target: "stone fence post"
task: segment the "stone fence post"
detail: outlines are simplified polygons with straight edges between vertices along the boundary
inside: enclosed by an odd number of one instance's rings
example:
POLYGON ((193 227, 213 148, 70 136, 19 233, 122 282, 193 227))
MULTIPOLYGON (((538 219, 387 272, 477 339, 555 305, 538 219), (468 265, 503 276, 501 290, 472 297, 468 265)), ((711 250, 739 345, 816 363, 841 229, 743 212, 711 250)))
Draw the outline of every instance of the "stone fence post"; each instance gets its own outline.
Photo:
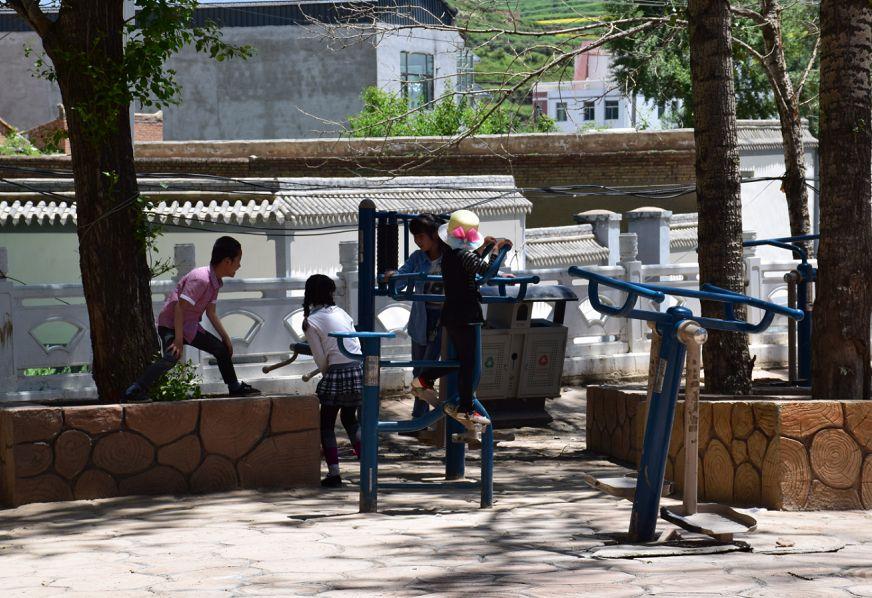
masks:
POLYGON ((194 244, 176 244, 174 247, 174 263, 177 273, 173 278, 174 282, 178 282, 183 277, 196 267, 196 261, 195 248, 194 244))
POLYGON ((337 295, 341 295, 343 299, 340 304, 356 323, 358 316, 358 241, 339 241, 339 248, 341 271, 337 274, 342 283, 342 289, 337 288, 337 295))
POLYGON ((620 258, 619 239, 620 233, 621 215, 608 210, 591 210, 574 215, 574 219, 578 224, 589 224, 592 226, 594 235, 597 242, 608 249, 609 253, 607 265, 612 266, 617 264, 620 258))
MULTIPOLYGON (((620 256, 619 264, 624 270, 624 278, 627 282, 636 283, 642 282, 642 262, 638 260, 638 238, 636 233, 624 233, 619 236, 620 256)), ((624 328, 625 340, 628 344, 630 354, 647 351, 645 334, 648 327, 640 320, 624 318, 624 328)))
MULTIPOLYGON (((745 286, 744 293, 752 297, 767 300, 763 295, 763 274, 761 266, 762 259, 756 255, 756 247, 745 247, 743 250, 743 264, 744 284, 745 286)), ((749 321, 759 321, 763 314, 755 308, 748 308, 748 315, 749 321)), ((742 231, 743 242, 756 240, 756 232, 752 231, 742 231)))
POLYGON ((670 261, 670 219, 673 212, 655 207, 642 207, 626 213, 622 216, 627 222, 627 228, 628 232, 637 234, 638 240, 638 259, 644 264, 659 264, 668 265, 670 261))
POLYGON ((8 256, 6 247, 0 247, 0 395, 16 391, 17 381, 15 366, 13 336, 13 320, 12 281, 5 276, 8 270, 8 256))

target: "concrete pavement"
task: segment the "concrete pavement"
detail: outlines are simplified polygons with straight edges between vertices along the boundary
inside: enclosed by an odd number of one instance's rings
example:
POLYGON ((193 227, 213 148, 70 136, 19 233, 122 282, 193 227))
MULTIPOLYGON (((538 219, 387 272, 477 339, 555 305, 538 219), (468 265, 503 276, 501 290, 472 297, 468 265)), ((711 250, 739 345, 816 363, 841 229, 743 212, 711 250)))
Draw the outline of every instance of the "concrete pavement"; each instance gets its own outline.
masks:
MULTIPOLYGON (((338 491, 240 492, 204 496, 131 498, 30 505, 0 512, 0 593, 3 597, 74 596, 447 596, 744 596, 872 596, 872 521, 863 511, 802 513, 758 512, 759 532, 745 537, 750 550, 719 554, 686 554, 659 557, 605 558, 595 552, 615 542, 628 525, 631 504, 590 490, 578 480, 581 472, 618 474, 622 469, 584 452, 583 390, 571 389, 550 405, 556 421, 547 429, 518 429, 515 441, 501 443, 496 450, 495 508, 479 510, 477 490, 440 488, 429 492, 382 490, 379 514, 358 515, 356 485, 338 491)), ((382 450, 382 481, 398 478, 415 481, 438 477, 442 469, 437 450, 416 446, 410 438, 397 438, 382 450)), ((356 462, 343 461, 343 476, 356 481, 356 462)), ((388 411, 406 411, 409 402, 386 401, 388 411)), ((477 476, 476 452, 472 452, 467 474, 477 476)))

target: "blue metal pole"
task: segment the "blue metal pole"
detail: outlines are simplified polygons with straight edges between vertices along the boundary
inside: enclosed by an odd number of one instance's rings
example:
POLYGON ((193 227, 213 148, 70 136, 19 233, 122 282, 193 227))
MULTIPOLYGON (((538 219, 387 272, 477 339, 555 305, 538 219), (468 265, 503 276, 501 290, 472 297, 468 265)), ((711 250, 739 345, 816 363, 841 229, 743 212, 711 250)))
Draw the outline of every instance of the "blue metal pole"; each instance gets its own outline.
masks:
POLYGON ((797 372, 799 380, 805 383, 809 383, 811 378, 811 346, 812 324, 812 311, 809 305, 809 286, 813 281, 813 267, 807 263, 801 263, 796 267, 800 279, 797 285, 797 308, 804 313, 803 319, 797 323, 798 365, 797 372))
POLYGON ((358 328, 362 331, 374 331, 374 319, 375 315, 374 302, 375 274, 375 205, 372 200, 366 199, 359 204, 358 269, 359 286, 358 291, 358 328))
MULTIPOLYGON (((489 425, 482 431, 481 444, 481 491, 480 508, 490 508, 493 504, 493 474, 494 464, 493 426, 489 425)), ((473 387, 477 390, 481 374, 481 324, 475 324, 475 353, 476 357, 473 375, 473 387)), ((474 407, 486 417, 490 418, 489 414, 480 402, 474 397, 474 407)))
POLYGON ((677 339, 677 328, 679 323, 693 314, 688 309, 676 306, 666 310, 672 317, 672 321, 657 324, 663 339, 659 355, 660 360, 653 384, 653 392, 648 407, 646 425, 629 530, 631 542, 649 542, 654 540, 664 477, 679 385, 684 364, 685 348, 677 339))
MULTIPOLYGON (((493 426, 486 426, 482 433, 481 444, 481 489, 480 508, 490 508, 493 504, 493 483, 494 461, 494 447, 493 426)), ((478 405, 480 412, 487 417, 491 417, 481 405, 478 405)))
MULTIPOLYGON (((380 339, 363 338, 360 343, 364 356, 364 375, 363 400, 361 414, 361 446, 359 500, 359 513, 375 512, 377 508, 377 473, 378 435, 377 431, 379 407, 379 373, 380 339)), ((375 242, 375 205, 373 201, 366 199, 359 204, 358 301, 358 327, 360 331, 374 332, 375 242)))
POLYGON ((379 376, 380 338, 362 338, 361 345, 364 356, 364 374, 363 397, 361 417, 361 442, 359 500, 359 513, 377 512, 378 479, 378 426, 380 383, 379 376))
MULTIPOLYGON (((446 436, 445 441, 445 452, 446 480, 456 480, 465 478, 465 443, 459 443, 452 440, 454 434, 464 434, 465 428, 453 418, 445 416, 445 423, 446 436)), ((445 384, 445 396, 447 401, 455 401, 458 396, 458 374, 456 370, 442 378, 441 384, 445 384)), ((449 335, 445 334, 447 341, 447 360, 457 360, 457 353, 449 335)))

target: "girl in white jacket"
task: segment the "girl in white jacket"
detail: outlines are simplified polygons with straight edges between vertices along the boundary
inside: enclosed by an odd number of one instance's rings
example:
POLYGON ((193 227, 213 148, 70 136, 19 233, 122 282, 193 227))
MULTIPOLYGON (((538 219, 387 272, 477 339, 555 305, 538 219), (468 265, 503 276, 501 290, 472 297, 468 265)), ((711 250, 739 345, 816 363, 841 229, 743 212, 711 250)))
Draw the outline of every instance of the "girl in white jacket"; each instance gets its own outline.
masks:
POLYGON ((338 415, 353 445, 356 456, 360 454, 360 442, 357 410, 361 403, 362 393, 362 363, 349 358, 340 352, 338 342, 343 342, 347 350, 353 353, 361 353, 358 339, 337 339, 328 335, 332 332, 355 332, 353 319, 334 303, 335 284, 332 279, 324 275, 317 274, 307 278, 303 302, 304 316, 303 329, 314 359, 323 376, 316 389, 320 404, 320 431, 323 454, 328 467, 328 474, 320 484, 325 487, 342 487, 335 430, 336 419, 338 415))

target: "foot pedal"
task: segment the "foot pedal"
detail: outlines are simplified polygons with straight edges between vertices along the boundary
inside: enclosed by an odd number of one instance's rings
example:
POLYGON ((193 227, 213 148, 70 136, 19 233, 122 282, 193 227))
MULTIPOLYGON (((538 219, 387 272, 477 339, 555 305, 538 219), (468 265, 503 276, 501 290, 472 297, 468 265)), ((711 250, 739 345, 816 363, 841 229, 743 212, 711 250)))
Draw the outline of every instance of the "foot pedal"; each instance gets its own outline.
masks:
MULTIPOLYGON (((583 482, 584 482, 593 488, 610 495, 630 500, 634 498, 637 480, 633 477, 623 476, 624 477, 597 478, 584 472, 581 476, 583 482)), ((673 489, 673 485, 671 481, 666 480, 663 485, 661 496, 668 496, 672 494, 673 489)))
POLYGON ((694 513, 688 514, 683 506, 668 507, 661 507, 660 517, 688 531, 709 536, 722 543, 728 543, 733 541, 733 535, 754 532, 757 526, 757 520, 749 515, 735 510, 728 506, 717 504, 698 504, 694 513))
POLYGON ((477 446, 481 446, 481 434, 480 430, 474 429, 468 429, 462 433, 455 433, 451 435, 452 442, 469 444, 472 447, 477 446))

